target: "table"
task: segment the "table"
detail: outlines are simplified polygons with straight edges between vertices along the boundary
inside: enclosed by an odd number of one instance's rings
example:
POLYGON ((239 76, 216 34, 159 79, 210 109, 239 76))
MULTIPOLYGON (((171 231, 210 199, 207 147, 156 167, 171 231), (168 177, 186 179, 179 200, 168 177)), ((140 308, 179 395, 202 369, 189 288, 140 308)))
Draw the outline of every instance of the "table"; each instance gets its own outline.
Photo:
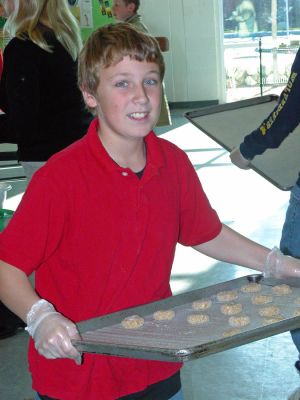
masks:
MULTIPOLYGON (((185 113, 185 117, 201 131, 207 135, 227 150, 230 151, 242 142, 245 136, 258 127, 274 108, 278 100, 278 95, 268 95, 256 98, 208 107, 185 113)), ((297 179, 300 168, 299 156, 300 152, 300 126, 298 126, 284 141, 278 149, 267 149, 263 155, 255 157, 250 164, 251 168, 271 183, 281 190, 290 190, 294 185, 297 179)))

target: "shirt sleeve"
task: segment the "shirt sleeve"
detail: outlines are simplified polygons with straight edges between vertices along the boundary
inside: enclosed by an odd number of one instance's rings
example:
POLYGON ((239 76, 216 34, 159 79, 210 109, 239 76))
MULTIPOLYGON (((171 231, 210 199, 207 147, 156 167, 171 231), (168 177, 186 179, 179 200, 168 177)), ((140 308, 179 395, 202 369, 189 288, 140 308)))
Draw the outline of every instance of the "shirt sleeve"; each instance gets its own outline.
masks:
POLYGON ((287 85, 280 95, 277 105, 266 119, 261 124, 258 128, 248 135, 245 138, 243 142, 240 146, 240 151, 245 158, 251 160, 257 155, 262 154, 267 148, 278 148, 284 139, 296 128, 300 121, 300 115, 299 111, 300 103, 300 50, 297 51, 296 57, 292 66, 291 71, 287 85))
POLYGON ((220 233, 222 225, 216 211, 212 208, 203 188, 196 172, 193 166, 185 153, 182 153, 183 161, 180 165, 181 180, 180 184, 181 190, 181 207, 180 230, 178 242, 184 245, 191 246, 197 245, 211 240, 220 233))
POLYGON ((5 124, 3 123, 1 127, 1 137, 11 138, 10 142, 17 143, 22 139, 22 134, 25 126, 33 135, 37 128, 40 98, 39 77, 39 69, 34 55, 30 53, 30 47, 26 45, 26 41, 22 41, 14 38, 4 51, 4 67, 1 81, 0 98, 0 106, 6 114, 5 124))
POLYGON ((59 191, 55 184, 43 174, 42 169, 36 172, 24 194, 22 199, 13 217, 6 228, 0 235, 0 259, 22 270, 28 275, 39 268, 39 266, 47 260, 60 244, 64 229, 64 223, 66 215, 64 204, 64 195, 63 191, 59 191))

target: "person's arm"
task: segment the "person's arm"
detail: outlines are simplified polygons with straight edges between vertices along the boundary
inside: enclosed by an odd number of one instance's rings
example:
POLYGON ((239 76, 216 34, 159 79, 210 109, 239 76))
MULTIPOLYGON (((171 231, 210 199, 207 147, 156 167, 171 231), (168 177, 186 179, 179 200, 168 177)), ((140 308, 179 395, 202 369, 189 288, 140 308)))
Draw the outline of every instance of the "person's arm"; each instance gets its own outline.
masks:
POLYGON ((6 306, 23 320, 27 325, 26 329, 33 338, 38 352, 45 357, 50 359, 59 358, 69 358, 74 359, 77 364, 81 364, 81 354, 72 346, 71 339, 80 338, 75 324, 56 311, 52 304, 41 298, 37 295, 25 273, 17 268, 0 260, 0 299, 6 306))
POLYGON ((220 234, 213 239, 209 241, 193 247, 198 251, 206 255, 219 260, 222 261, 250 268, 261 271, 263 271, 265 262, 270 249, 260 245, 245 237, 223 224, 220 234))
POLYGON ((280 96, 276 106, 266 119, 262 122, 260 126, 244 138, 244 141, 231 152, 230 157, 233 164, 243 169, 247 168, 251 160, 256 156, 264 153, 265 150, 271 148, 278 148, 284 139, 296 128, 300 121, 300 115, 299 111, 300 101, 300 50, 298 50, 295 60, 292 66, 288 83, 280 96))
POLYGON ((271 250, 247 238, 225 225, 223 225, 220 233, 213 239, 207 242, 192 247, 196 250, 206 255, 221 261, 242 266, 264 272, 267 276, 273 276, 276 278, 282 278, 291 276, 296 277, 300 277, 300 260, 288 256, 284 256, 277 250, 271 250))
POLYGON ((34 290, 28 278, 24 272, 17 268, 13 267, 13 266, 2 261, 0 261, 0 299, 8 308, 22 319, 26 324, 26 317, 33 304, 40 299, 34 290))

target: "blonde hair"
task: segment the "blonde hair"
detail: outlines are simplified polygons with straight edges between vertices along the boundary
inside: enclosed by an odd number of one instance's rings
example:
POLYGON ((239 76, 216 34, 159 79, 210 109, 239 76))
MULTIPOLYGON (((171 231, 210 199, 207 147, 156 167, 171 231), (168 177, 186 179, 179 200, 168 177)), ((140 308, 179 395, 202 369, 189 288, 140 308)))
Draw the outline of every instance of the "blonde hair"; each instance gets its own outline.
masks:
POLYGON ((104 26, 93 32, 85 44, 80 54, 78 62, 78 84, 81 89, 93 95, 95 95, 100 82, 100 67, 106 68, 115 65, 128 55, 133 60, 152 62, 157 64, 159 68, 161 81, 163 80, 165 69, 164 60, 158 44, 155 38, 143 32, 139 31, 133 26, 127 23, 118 23, 104 26))
POLYGON ((51 52, 51 48, 45 39, 43 34, 44 30, 40 24, 49 25, 54 34, 57 39, 71 56, 73 60, 76 60, 82 47, 82 42, 80 34, 80 29, 76 19, 71 12, 67 0, 14 0, 15 8, 5 24, 4 29, 11 37, 17 37, 23 39, 28 38, 37 45, 46 51, 51 52))

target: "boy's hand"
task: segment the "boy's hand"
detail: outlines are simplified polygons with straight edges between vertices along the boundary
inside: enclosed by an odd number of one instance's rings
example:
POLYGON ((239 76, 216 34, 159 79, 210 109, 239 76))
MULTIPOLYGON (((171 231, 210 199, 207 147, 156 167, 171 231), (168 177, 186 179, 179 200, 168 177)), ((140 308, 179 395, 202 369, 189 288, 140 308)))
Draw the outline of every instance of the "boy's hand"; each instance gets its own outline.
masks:
POLYGON ((280 279, 290 277, 295 277, 300 278, 300 260, 297 259, 290 256, 286 256, 282 254, 280 250, 275 246, 269 254, 268 254, 264 268, 264 277, 272 277, 280 279))
POLYGON ((231 162, 238 167, 242 169, 249 169, 250 160, 248 160, 245 158, 243 156, 240 151, 239 145, 238 147, 236 147, 231 151, 230 156, 231 162))
POLYGON ((33 305, 27 316, 27 323, 28 327, 26 329, 33 338, 35 343, 35 347, 40 354, 49 359, 62 358, 70 358, 75 360, 76 364, 81 365, 81 355, 73 346, 70 339, 78 339, 80 337, 75 324, 59 313, 55 311, 53 305, 45 300, 40 300, 33 305))

